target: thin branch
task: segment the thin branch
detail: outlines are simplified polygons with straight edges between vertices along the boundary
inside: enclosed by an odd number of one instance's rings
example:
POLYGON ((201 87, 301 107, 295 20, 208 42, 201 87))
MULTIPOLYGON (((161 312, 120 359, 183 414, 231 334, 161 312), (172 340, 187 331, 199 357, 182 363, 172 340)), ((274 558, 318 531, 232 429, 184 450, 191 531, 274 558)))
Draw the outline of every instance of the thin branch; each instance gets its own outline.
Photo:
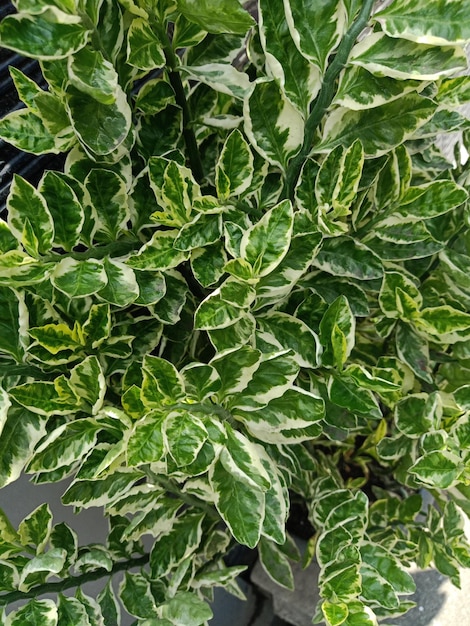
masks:
POLYGON ((68 589, 78 587, 88 582, 100 579, 106 577, 110 577, 119 572, 146 565, 148 563, 150 555, 148 553, 143 556, 132 558, 127 561, 115 562, 110 571, 103 568, 82 574, 78 576, 72 576, 62 581, 45 583, 34 587, 27 591, 12 591, 4 594, 0 594, 0 606, 9 604, 16 601, 32 598, 51 593, 59 593, 68 589))
POLYGON ((164 27, 159 24, 155 24, 156 28, 163 46, 164 51, 168 68, 168 74, 170 82, 175 92, 176 102, 180 107, 182 111, 183 123, 183 135, 188 153, 190 166, 196 180, 201 183, 204 178, 204 171, 197 141, 192 126, 192 117, 179 71, 178 72, 179 62, 178 57, 174 51, 167 33, 164 27))
POLYGON ((310 154, 315 134, 323 118, 335 95, 335 83, 341 71, 345 66, 358 36, 367 25, 372 11, 374 0, 364 0, 362 8, 356 20, 343 38, 332 62, 326 70, 322 86, 306 124, 305 129, 304 142, 300 152, 289 164, 283 195, 286 198, 294 199, 294 192, 303 164, 310 154))

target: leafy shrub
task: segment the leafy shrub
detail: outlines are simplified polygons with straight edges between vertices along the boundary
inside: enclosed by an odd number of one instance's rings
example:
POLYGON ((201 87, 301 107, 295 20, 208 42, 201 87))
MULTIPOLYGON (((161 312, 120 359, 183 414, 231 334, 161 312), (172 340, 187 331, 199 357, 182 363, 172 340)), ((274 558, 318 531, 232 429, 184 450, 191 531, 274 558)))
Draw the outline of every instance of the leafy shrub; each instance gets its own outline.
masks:
POLYGON ((467 1, 396 0, 374 7, 372 0, 259 0, 256 22, 237 0, 15 0, 17 11, 0 24, 0 45, 38 60, 49 89, 44 90, 15 68, 10 72, 25 106, 0 120, 0 136, 32 154, 67 153, 64 171, 46 171, 36 187, 15 175, 0 230, 1 390, 0 483, 5 486, 26 472, 36 484, 71 480, 62 502, 78 509, 101 506, 110 522, 107 545, 80 546, 75 532, 64 523, 54 524, 47 503, 32 512, 16 529, 1 514, 0 604, 26 600, 21 608, 3 614, 3 624, 118 624, 119 604, 111 583, 94 600, 79 589, 85 581, 126 571, 117 596, 139 626, 198 626, 211 618, 210 599, 216 585, 241 596, 236 579, 243 567, 225 565, 224 556, 236 543, 258 548, 262 565, 279 585, 292 587, 290 560, 300 558, 286 525, 291 500, 304 506, 315 532, 303 562, 316 558, 320 567, 318 620, 330 625, 365 626, 409 610, 414 584, 406 565, 434 566, 458 585, 460 566, 470 566, 469 546, 464 537, 462 509, 468 513, 470 432, 470 247, 468 203, 469 166, 448 162, 435 143, 436 133, 460 130, 468 143, 470 122, 457 109, 470 99, 464 44, 470 37, 467 1), (43 593, 78 586, 75 597, 39 598, 43 593), (436 503, 426 511, 419 491, 429 489, 436 503), (145 551, 142 537, 155 539, 150 553, 145 551))

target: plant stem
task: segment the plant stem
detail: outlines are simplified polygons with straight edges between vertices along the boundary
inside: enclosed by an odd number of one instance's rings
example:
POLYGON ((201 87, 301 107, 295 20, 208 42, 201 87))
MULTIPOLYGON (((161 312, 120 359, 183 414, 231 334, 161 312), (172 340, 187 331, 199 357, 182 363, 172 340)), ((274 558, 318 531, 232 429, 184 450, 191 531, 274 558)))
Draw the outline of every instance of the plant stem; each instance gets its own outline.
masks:
POLYGON ((34 587, 27 591, 12 591, 4 594, 0 594, 0 606, 9 604, 16 601, 39 596, 50 593, 58 593, 71 588, 78 587, 88 582, 100 579, 107 576, 111 577, 118 572, 145 565, 148 563, 150 555, 148 553, 139 557, 132 558, 127 561, 116 562, 109 572, 103 568, 84 573, 78 576, 72 576, 62 581, 45 583, 34 587))
POLYGON ((358 36, 368 23, 374 2, 374 0, 365 0, 356 20, 341 41, 335 56, 325 73, 322 86, 305 126, 305 132, 303 145, 297 156, 293 158, 288 168, 283 194, 284 198, 294 199, 294 192, 303 165, 310 153, 316 131, 333 99, 335 94, 335 83, 340 73, 347 61, 358 36))
POLYGON ((155 25, 162 43, 169 71, 168 72, 170 83, 175 92, 176 102, 182 109, 183 125, 183 135, 188 152, 190 166, 196 180, 201 183, 204 178, 204 172, 196 138, 192 126, 192 118, 180 74, 178 70, 179 63, 179 59, 174 51, 167 33, 165 29, 158 21, 155 25))

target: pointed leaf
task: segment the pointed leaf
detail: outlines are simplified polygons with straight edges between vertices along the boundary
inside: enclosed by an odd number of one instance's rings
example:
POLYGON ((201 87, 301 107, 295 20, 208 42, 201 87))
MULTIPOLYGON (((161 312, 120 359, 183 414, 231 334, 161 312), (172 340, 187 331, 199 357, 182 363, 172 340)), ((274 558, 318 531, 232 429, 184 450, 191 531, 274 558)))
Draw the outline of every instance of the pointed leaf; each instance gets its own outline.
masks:
POLYGON ((298 153, 303 142, 304 124, 302 116, 284 97, 275 81, 256 83, 251 95, 246 99, 244 109, 245 131, 252 144, 259 153, 272 164, 277 165, 284 172, 289 159, 298 153))
POLYGON ((258 318, 258 324, 260 331, 259 335, 262 340, 268 344, 273 345, 273 349, 293 350, 297 363, 302 367, 314 368, 318 367, 321 351, 322 349, 318 337, 305 323, 298 319, 285 313, 276 312, 258 318))
POLYGON ((259 222, 258 222, 243 235, 240 248, 241 256, 252 265, 256 274, 262 276, 269 274, 282 260, 287 253, 292 233, 293 223, 293 211, 291 201, 285 200, 268 211, 259 222))
POLYGON ((83 48, 87 42, 89 31, 82 25, 81 20, 78 16, 67 16, 57 9, 48 8, 40 14, 33 17, 25 12, 5 17, 0 27, 0 45, 36 59, 58 59, 63 58, 83 48))
POLYGON ((126 228, 126 224, 129 219, 128 195, 125 184, 121 177, 117 174, 109 170, 101 169, 92 169, 84 181, 86 192, 86 200, 87 204, 91 205, 94 213, 98 217, 96 231, 104 242, 114 242, 122 231, 126 228))
POLYGON ((459 43, 463 44, 470 39, 470 29, 466 15, 466 4, 460 0, 449 2, 442 0, 419 0, 412 5, 406 0, 398 0, 377 13, 374 17, 391 37, 399 37, 422 43, 437 45, 442 45, 459 43))
MULTIPOLYGON (((321 85, 320 72, 302 56, 294 42, 299 42, 298 32, 289 32, 293 20, 288 21, 289 15, 287 10, 287 21, 284 9, 290 6, 282 0, 263 0, 259 5, 259 22, 261 43, 266 56, 266 67, 268 75, 279 81, 284 94, 301 113, 306 116, 310 102, 316 97, 321 85)), ((325 22, 320 18, 323 28, 321 32, 325 32, 325 22)), ((307 10, 305 5, 299 11, 307 10)), ((304 24, 308 17, 304 14, 304 24)))
POLYGON ((28 220, 38 241, 39 252, 45 253, 49 251, 52 245, 54 234, 54 228, 52 218, 45 201, 41 194, 29 183, 18 175, 15 174, 7 201, 8 215, 8 223, 13 234, 20 240, 21 240, 26 221, 28 220))
POLYGON ((226 33, 245 34, 248 29, 254 24, 253 18, 242 8, 237 0, 177 0, 177 5, 180 12, 189 20, 199 25, 205 30, 211 33, 226 33))
POLYGON ((361 141, 366 157, 376 157, 386 153, 412 136, 415 131, 432 117, 436 106, 429 100, 415 94, 408 94, 397 100, 366 111, 351 111, 345 108, 336 108, 327 118, 325 123, 321 142, 314 150, 318 152, 326 152, 339 145, 350 146, 357 138, 361 141))
POLYGON ((143 18, 138 18, 133 20, 128 31, 127 52, 127 62, 131 65, 142 70, 151 70, 165 66, 165 56, 159 38, 156 36, 147 20, 143 18))
POLYGON ((77 261, 70 257, 62 259, 57 265, 52 276, 52 282, 57 289, 72 298, 77 298, 91 295, 99 291, 105 287, 107 283, 107 278, 103 263, 97 260, 87 260, 77 261))
POLYGON ((220 156, 216 166, 216 185, 219 198, 225 199, 233 195, 240 195, 249 188, 253 175, 253 156, 248 144, 239 130, 234 130, 226 140, 220 156))
POLYGON ((39 191, 45 200, 47 205, 48 210, 52 217, 54 225, 54 245, 62 247, 69 252, 79 242, 81 230, 84 222, 84 215, 82 207, 73 189, 68 183, 67 177, 59 172, 47 171, 41 180, 39 187, 39 191))
POLYGON ((382 33, 375 33, 367 37, 353 48, 349 62, 363 67, 371 73, 403 80, 409 79, 418 80, 436 80, 444 76, 453 74, 466 68, 466 58, 463 49, 450 47, 444 48, 431 45, 423 45, 424 42, 416 43, 401 38, 389 37, 382 33))
POLYGON ((233 535, 238 542, 252 548, 256 546, 260 538, 265 510, 264 492, 259 488, 252 486, 248 488, 246 482, 239 479, 226 469, 219 460, 209 469, 209 480, 212 488, 216 495, 216 504, 217 509, 233 535))
POLYGON ((118 75, 114 67, 110 61, 105 59, 103 55, 100 51, 86 47, 69 57, 68 69, 71 83, 79 90, 91 96, 103 104, 111 104, 115 101, 118 84, 118 75))

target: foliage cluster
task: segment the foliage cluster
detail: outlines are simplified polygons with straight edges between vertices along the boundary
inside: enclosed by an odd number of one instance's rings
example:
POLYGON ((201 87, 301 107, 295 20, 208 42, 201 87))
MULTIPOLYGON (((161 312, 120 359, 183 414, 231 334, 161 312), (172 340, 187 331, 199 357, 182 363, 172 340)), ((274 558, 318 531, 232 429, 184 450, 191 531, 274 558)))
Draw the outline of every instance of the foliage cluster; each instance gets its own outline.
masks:
POLYGON ((78 509, 103 506, 110 523, 107 545, 83 546, 68 524, 54 524, 47 503, 34 510, 16 529, 0 514, 0 603, 4 625, 117 626, 122 605, 139 626, 197 626, 211 619, 210 599, 216 585, 241 596, 236 579, 244 567, 227 566, 223 558, 235 544, 258 548, 262 566, 279 585, 292 587, 291 559, 318 560, 321 602, 315 619, 330 626, 368 626, 408 610, 414 585, 406 566, 431 564, 458 584, 460 566, 470 567, 470 552, 463 530, 463 511, 469 513, 470 403, 470 244, 468 196, 470 166, 447 160, 435 144, 436 133, 460 130, 468 146, 470 125, 458 106, 470 100, 464 45, 470 38, 467 0, 395 0, 374 6, 373 0, 259 0, 255 20, 237 0, 14 0, 17 12, 0 23, 0 45, 37 60, 49 87, 45 91, 16 68, 10 72, 24 106, 0 120, 0 136, 30 154, 67 153, 64 171, 46 171, 36 187, 15 175, 0 232, 0 484, 7 485, 26 472, 36 484, 69 480, 62 502, 78 509), (301 501, 316 532, 301 557, 286 526, 291 501, 301 501), (126 570, 117 592, 109 582, 96 599, 82 593, 81 583, 126 570), (436 505, 424 509, 420 490, 430 490, 436 505), (142 539, 151 536, 154 546, 146 553, 142 539), (21 598, 24 605, 12 611, 6 605, 21 598), (61 593, 72 585, 79 587, 74 597, 61 593), (57 601, 40 597, 57 590, 57 601))

